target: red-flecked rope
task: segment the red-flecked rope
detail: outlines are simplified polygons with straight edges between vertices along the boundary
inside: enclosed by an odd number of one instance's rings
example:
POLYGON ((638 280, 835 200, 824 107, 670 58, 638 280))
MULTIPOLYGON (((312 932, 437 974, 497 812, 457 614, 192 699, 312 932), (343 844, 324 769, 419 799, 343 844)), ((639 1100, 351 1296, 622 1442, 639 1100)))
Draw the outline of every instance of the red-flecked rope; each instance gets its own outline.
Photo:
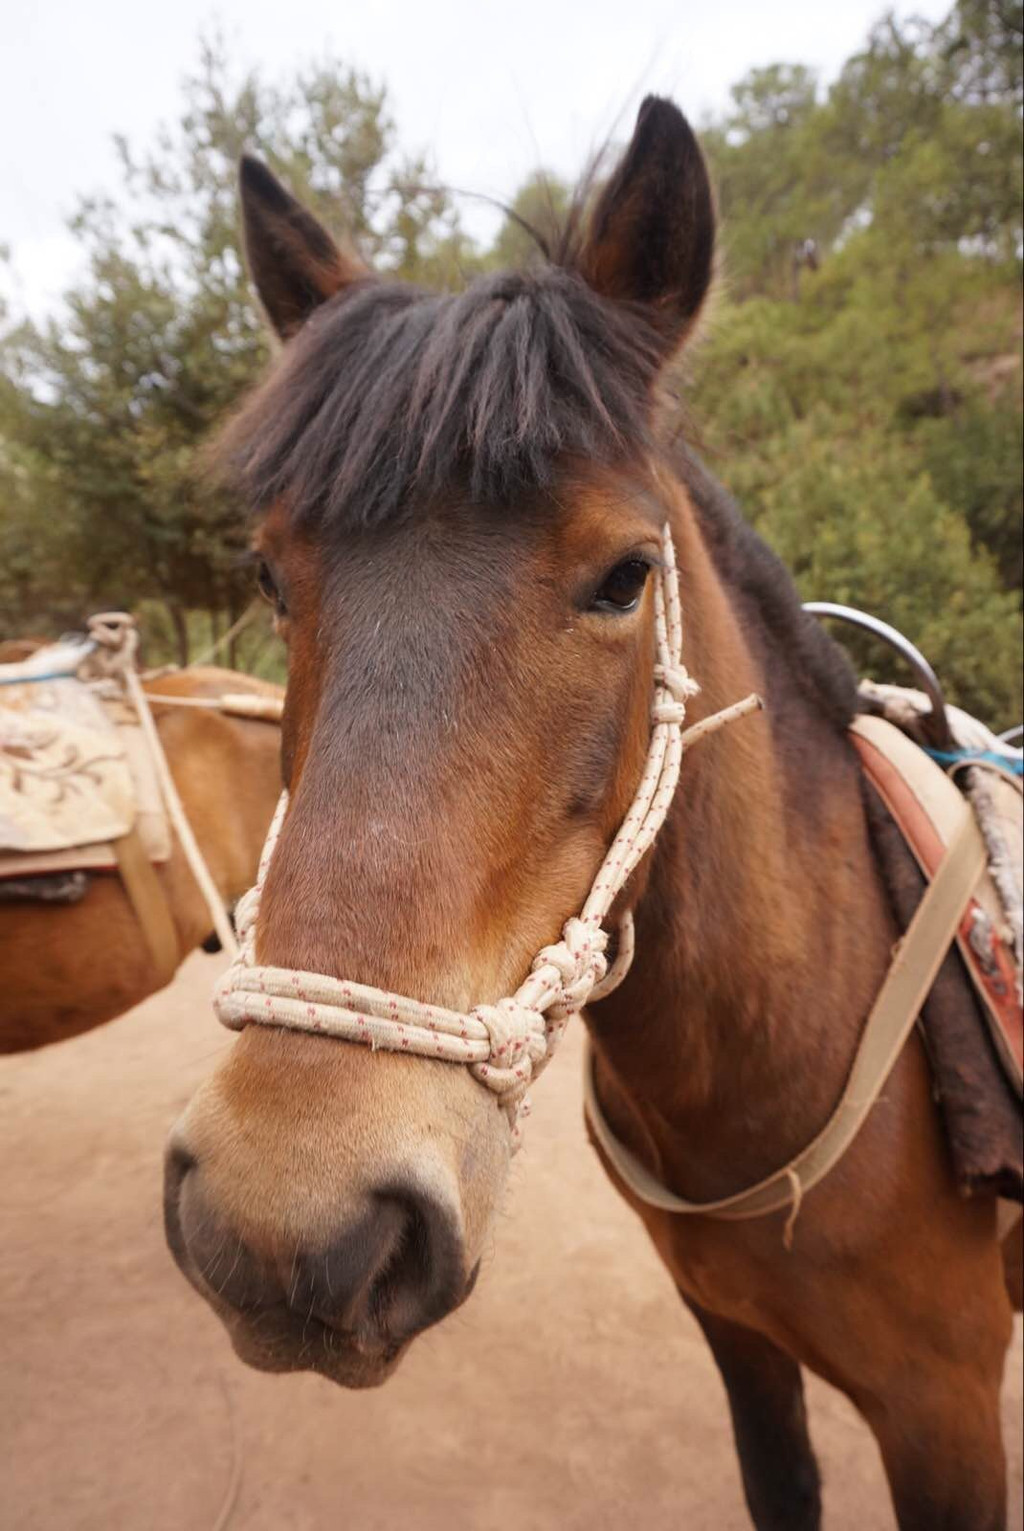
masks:
POLYGON ((652 736, 643 773, 632 805, 602 863, 581 912, 567 921, 559 941, 544 948, 534 959, 529 974, 514 995, 458 1012, 373 987, 327 976, 256 963, 255 942, 261 894, 289 801, 283 793, 263 850, 257 881, 236 907, 240 952, 215 990, 214 1004, 219 1020, 233 1030, 257 1023, 323 1034, 385 1050, 411 1053, 468 1066, 475 1077, 499 1097, 518 1141, 517 1120, 528 1087, 549 1060, 569 1020, 589 1001, 606 995, 623 980, 634 955, 632 920, 628 912, 620 922, 617 955, 610 969, 605 956, 609 936, 603 925, 614 901, 657 836, 672 801, 685 748, 691 742, 762 706, 754 694, 683 731, 687 700, 699 689, 682 664, 682 620, 674 548, 667 525, 663 535, 663 566, 655 588, 656 654, 652 736))
POLYGON ((97 646, 93 662, 103 676, 114 679, 122 686, 133 706, 150 753, 163 801, 187 862, 211 917, 214 929, 224 950, 237 960, 239 951, 231 921, 187 817, 150 709, 150 701, 142 685, 135 666, 138 647, 138 633, 134 618, 120 611, 94 615, 88 622, 89 637, 97 646))

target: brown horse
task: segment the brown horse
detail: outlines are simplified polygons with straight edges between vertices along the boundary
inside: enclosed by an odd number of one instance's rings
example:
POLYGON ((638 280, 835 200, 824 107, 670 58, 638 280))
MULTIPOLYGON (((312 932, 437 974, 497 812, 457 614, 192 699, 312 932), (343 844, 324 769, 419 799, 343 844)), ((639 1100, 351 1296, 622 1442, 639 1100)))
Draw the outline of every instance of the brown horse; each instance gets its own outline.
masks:
MULTIPOLYGON (((259 164, 242 166, 249 264, 269 317, 286 343, 274 372, 229 430, 225 452, 258 513, 263 575, 291 649, 283 754, 291 802, 265 886, 257 932, 258 960, 382 987, 460 1010, 513 992, 536 953, 577 909, 633 795, 649 741, 654 649, 652 595, 666 521, 678 551, 688 666, 704 688, 690 715, 698 718, 755 689, 766 699, 764 716, 717 734, 689 754, 668 824, 623 896, 635 917, 638 957, 623 986, 589 1010, 598 1096, 614 1132, 669 1189, 700 1201, 740 1190, 786 1162, 816 1135, 839 1097, 864 1019, 889 964, 896 928, 871 848, 859 767, 845 730, 857 704, 846 662, 801 608, 786 573, 672 436, 661 381, 697 319, 713 273, 714 214, 704 162, 689 126, 671 103, 651 99, 585 227, 535 271, 484 278, 459 296, 433 297, 375 278, 339 248, 259 164)), ((902 1528, 978 1530, 1003 1524, 1005 1484, 997 1398, 1011 1323, 992 1200, 961 1198, 952 1179, 920 1042, 912 1040, 846 1158, 804 1200, 789 1248, 784 1213, 736 1223, 635 1208, 713 1349, 728 1390, 748 1501, 758 1528, 819 1525, 819 1480, 805 1417, 800 1366, 808 1366, 852 1398, 878 1438, 902 1528)), ((168 1150, 167 1237, 182 1270, 225 1320, 239 1355, 265 1370, 313 1369, 348 1386, 381 1383, 415 1335, 468 1296, 505 1184, 511 1146, 507 1117, 465 1067, 252 1024, 187 1109, 168 1150)))
MULTIPOLYGON (((116 1017, 160 988, 162 980, 134 910, 116 873, 94 873, 86 897, 71 906, 49 906, 33 902, 0 902, 0 934, 4 979, 0 1001, 0 1053, 30 1049, 69 1037, 116 1017)), ((261 847, 280 789, 280 731, 277 724, 229 716, 213 709, 154 705, 155 722, 183 805, 218 889, 232 904, 253 880, 261 847)), ((176 839, 168 863, 155 869, 165 892, 177 937, 181 960, 210 935, 210 915, 176 839)), ((215 697, 227 692, 279 698, 281 688, 231 671, 208 667, 167 675, 146 684, 148 692, 185 697, 215 697)))

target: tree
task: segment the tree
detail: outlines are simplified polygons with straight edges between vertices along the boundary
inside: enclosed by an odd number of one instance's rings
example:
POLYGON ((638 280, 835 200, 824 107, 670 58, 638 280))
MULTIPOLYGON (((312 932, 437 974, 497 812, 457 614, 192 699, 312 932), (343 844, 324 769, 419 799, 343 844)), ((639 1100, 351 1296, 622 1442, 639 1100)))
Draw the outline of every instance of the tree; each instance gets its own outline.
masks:
POLYGON ((973 239, 998 259, 1012 259, 1021 246, 1020 6, 1001 0, 959 0, 941 26, 887 15, 872 29, 865 47, 849 60, 826 95, 821 95, 811 72, 799 65, 780 65, 754 70, 732 90, 733 107, 721 123, 710 124, 704 136, 719 188, 731 282, 737 295, 789 295, 793 246, 811 239, 826 258, 858 229, 875 224, 924 250, 973 239))
POLYGON ((495 269, 522 267, 529 264, 545 248, 552 249, 556 244, 570 206, 571 192, 567 184, 551 171, 539 169, 525 180, 513 200, 487 258, 487 264, 495 269))
MULTIPOLYGON (((794 567, 805 595, 858 602, 897 623, 926 650, 955 697, 995 721, 1020 717, 1022 181, 1021 7, 1017 0, 957 0, 942 24, 884 16, 827 90, 800 64, 775 63, 738 81, 728 110, 703 133, 721 199, 725 279, 703 346, 693 352, 690 413, 706 456, 755 522, 794 567)), ((208 45, 187 88, 182 118, 143 155, 121 145, 125 187, 116 202, 84 201, 74 225, 90 264, 58 325, 18 327, 0 313, 0 622, 12 630, 60 630, 95 605, 145 603, 148 628, 171 636, 178 655, 226 627, 250 593, 240 566, 244 517, 198 474, 199 447, 264 365, 267 342, 240 263, 234 167, 243 146, 257 150, 325 222, 356 243, 376 268, 432 286, 459 286, 481 269, 529 264, 539 253, 529 228, 553 245, 573 199, 558 177, 539 171, 520 186, 491 250, 476 251, 426 159, 400 153, 383 88, 332 59, 276 89, 257 75, 234 79, 219 45, 208 45)), ((858 649, 859 663, 878 669, 879 651, 858 649)), ((245 640, 250 663, 262 639, 245 640)))
POLYGON ((944 61, 950 70, 952 90, 958 99, 985 103, 1010 101, 1020 110, 1024 103, 1024 5, 1018 0, 959 0, 940 30, 944 61))
POLYGON ((202 48, 199 71, 186 83, 182 120, 160 132, 154 148, 141 155, 119 142, 124 192, 120 200, 85 199, 72 225, 88 257, 88 274, 68 297, 61 319, 9 328, 1 341, 6 385, 0 397, 0 437, 6 444, 6 473, 21 476, 7 511, 21 529, 45 482, 46 503, 60 507, 62 558, 25 568, 15 591, 4 581, 0 619, 32 625, 65 603, 71 589, 82 604, 132 606, 145 597, 163 600, 173 625, 179 659, 188 657, 190 610, 201 608, 228 623, 250 596, 249 577, 240 567, 246 532, 239 508, 205 481, 198 467, 199 447, 265 365, 268 342, 240 261, 236 189, 237 157, 246 148, 260 154, 376 267, 417 281, 461 280, 477 258, 445 193, 433 185, 429 163, 399 155, 383 88, 331 58, 278 89, 254 73, 235 81, 220 43, 202 48))
MULTIPOLYGON (((1008 724, 1020 716, 1021 470, 1021 118, 1019 33, 990 0, 961 0, 941 26, 884 18, 823 97, 805 72, 783 67, 757 71, 733 91, 734 110, 705 139, 720 182, 726 257, 725 291, 696 364, 693 408, 708 455, 758 526, 793 566, 806 596, 851 601, 888 617, 920 643, 960 701, 1008 724), (814 239, 818 269, 787 274, 787 253, 797 238, 814 239)), ((877 667, 883 656, 860 646, 858 660, 877 667)))
MULTIPOLYGON (((758 527, 788 564, 805 599, 827 599, 869 610, 903 631, 929 658, 950 698, 1005 726, 1019 718, 1023 629, 1015 595, 1002 590, 989 554, 973 547, 965 520, 940 498, 927 472, 921 472, 913 449, 883 433, 846 435, 839 420, 811 416, 776 440, 774 455, 785 462, 785 471, 762 486, 758 527)), ((887 649, 862 639, 852 645, 862 672, 907 684, 909 678, 887 649)))

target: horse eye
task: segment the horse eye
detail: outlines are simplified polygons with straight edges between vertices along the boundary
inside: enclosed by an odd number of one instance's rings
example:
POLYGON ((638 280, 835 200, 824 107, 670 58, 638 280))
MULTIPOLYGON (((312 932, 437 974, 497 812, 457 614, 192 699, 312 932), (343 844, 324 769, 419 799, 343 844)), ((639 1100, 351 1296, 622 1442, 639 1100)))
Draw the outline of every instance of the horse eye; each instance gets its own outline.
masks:
POLYGON ((651 565, 641 558, 629 558, 618 564, 608 575, 593 598, 592 609, 620 614, 634 611, 638 607, 651 565))
POLYGON ((261 558, 257 567, 256 582, 260 593, 275 609, 280 616, 285 614, 285 605, 266 561, 261 558))

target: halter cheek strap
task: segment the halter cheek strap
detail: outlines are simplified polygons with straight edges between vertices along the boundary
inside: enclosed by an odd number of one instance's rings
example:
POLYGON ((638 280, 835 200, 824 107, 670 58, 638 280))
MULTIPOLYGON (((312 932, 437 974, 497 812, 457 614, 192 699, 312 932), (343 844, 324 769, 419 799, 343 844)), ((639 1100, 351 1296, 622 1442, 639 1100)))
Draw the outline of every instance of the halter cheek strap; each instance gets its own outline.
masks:
POLYGON ((682 663, 682 619, 673 542, 667 525, 663 532, 663 563, 655 590, 656 655, 652 734, 645 765, 633 802, 600 867, 581 912, 566 922, 560 940, 537 953, 527 977, 513 995, 460 1012, 343 979, 256 963, 255 942, 261 894, 288 805, 287 792, 282 795, 264 847, 257 882, 235 910, 241 949, 215 991, 214 1008, 223 1025, 238 1030, 253 1023, 318 1033, 384 1050, 411 1053, 468 1066, 476 1079, 497 1095, 518 1143, 518 1119, 529 1085, 549 1060, 569 1021, 588 1001, 602 998, 623 980, 631 964, 634 947, 631 914, 620 922, 617 956, 610 968, 605 955, 609 937, 603 924, 614 901, 654 841, 671 805, 685 748, 695 740, 762 706, 754 694, 683 731, 687 701, 699 690, 682 663))

